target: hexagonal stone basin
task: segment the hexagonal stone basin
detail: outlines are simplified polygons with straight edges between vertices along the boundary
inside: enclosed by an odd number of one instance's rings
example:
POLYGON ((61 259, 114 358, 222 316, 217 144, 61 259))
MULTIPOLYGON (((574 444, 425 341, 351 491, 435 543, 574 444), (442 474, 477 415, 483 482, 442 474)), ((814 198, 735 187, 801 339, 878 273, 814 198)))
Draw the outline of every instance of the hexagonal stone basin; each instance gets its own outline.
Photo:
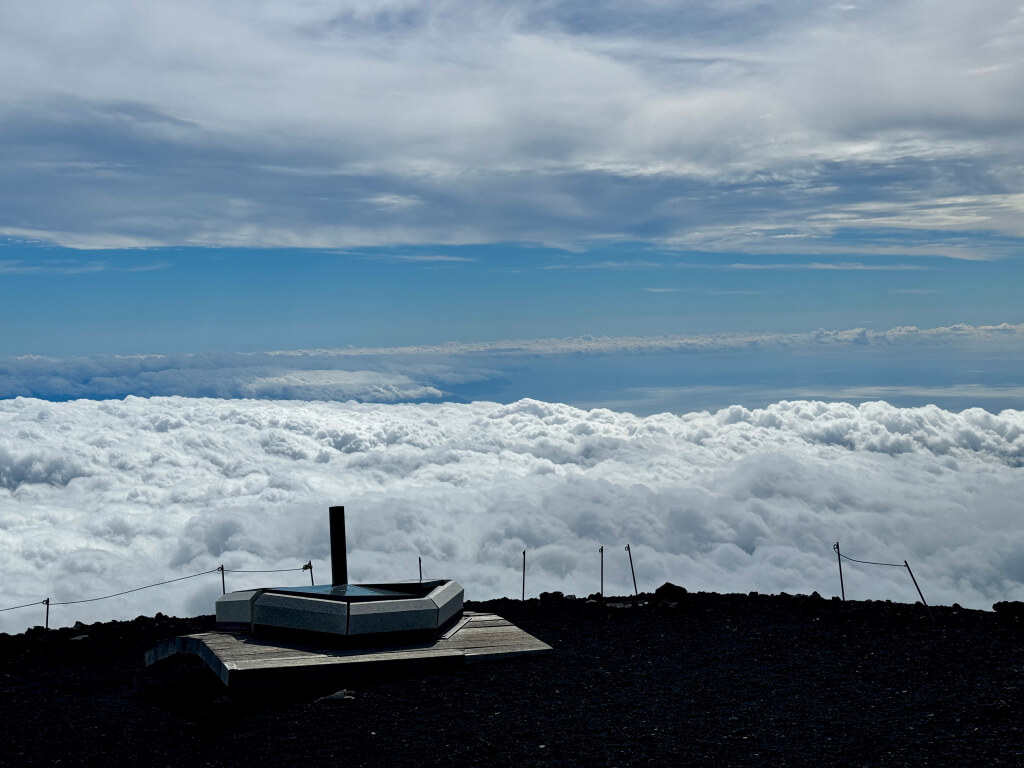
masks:
POLYGON ((268 588, 228 593, 215 602, 218 629, 250 631, 254 634, 309 634, 364 644, 383 642, 407 642, 434 639, 462 615, 464 592, 459 583, 449 580, 354 585, 350 584, 268 588))
POLYGON ((374 600, 387 600, 421 598, 445 582, 441 580, 434 581, 386 584, 375 584, 357 585, 353 584, 335 585, 320 585, 265 588, 264 592, 279 594, 293 594, 303 596, 313 596, 331 600, 339 600, 345 602, 364 602, 374 600))

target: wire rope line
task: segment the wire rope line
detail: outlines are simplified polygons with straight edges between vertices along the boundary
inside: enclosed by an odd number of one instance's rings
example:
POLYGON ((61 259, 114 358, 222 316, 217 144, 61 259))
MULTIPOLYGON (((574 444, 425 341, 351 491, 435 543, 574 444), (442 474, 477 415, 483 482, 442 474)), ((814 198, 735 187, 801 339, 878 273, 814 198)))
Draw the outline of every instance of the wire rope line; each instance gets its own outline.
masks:
POLYGON ((45 604, 45 600, 37 601, 26 604, 0 609, 0 612, 4 612, 18 609, 32 606, 45 604))
POLYGON ((308 570, 306 566, 299 568, 278 569, 260 570, 249 570, 221 568, 213 569, 217 572, 222 570, 226 573, 275 573, 308 570))
POLYGON ((877 562, 854 559, 846 555, 840 553, 840 557, 845 560, 863 564, 867 564, 883 566, 905 568, 905 563, 896 564, 877 562))
POLYGON ((152 587, 159 586, 193 578, 200 576, 218 572, 221 569, 212 569, 206 571, 177 578, 152 584, 116 593, 99 597, 79 600, 58 602, 50 602, 50 606, 69 605, 93 602, 124 595, 144 590, 152 587))

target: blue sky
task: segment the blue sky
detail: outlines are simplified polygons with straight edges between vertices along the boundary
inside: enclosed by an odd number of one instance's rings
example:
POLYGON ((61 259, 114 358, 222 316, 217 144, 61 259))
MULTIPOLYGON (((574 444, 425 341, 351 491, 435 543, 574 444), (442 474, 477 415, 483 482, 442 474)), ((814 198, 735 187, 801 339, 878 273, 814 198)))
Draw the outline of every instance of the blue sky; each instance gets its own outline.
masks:
POLYGON ((0 276, 3 321, 13 332, 0 340, 0 355, 133 354, 397 346, 576 336, 645 336, 755 331, 781 333, 862 327, 878 331, 904 325, 931 327, 961 322, 980 325, 1022 320, 1017 287, 1022 283, 1020 260, 966 261, 934 257, 824 260, 789 254, 776 255, 676 253, 641 243, 603 245, 579 254, 523 244, 401 247, 338 252, 320 250, 167 248, 89 252, 8 241, 0 276))
MULTIPOLYGON (((1024 323, 1018 297, 1024 236, 1024 102, 1018 97, 1024 59, 1024 14, 1016 2, 719 3, 483 2, 185 2, 157 7, 104 0, 94 3, 12 4, 0 10, 0 69, 5 95, 0 105, 0 357, 22 387, 27 373, 11 358, 207 353, 411 346, 557 338, 778 333, 1024 323)), ((549 355, 547 373, 504 394, 539 395, 593 386, 549 355), (557 369, 570 385, 544 388, 557 369)), ((613 356, 597 376, 642 382, 629 361, 613 356)), ((723 385, 757 376, 766 359, 755 356, 723 385)), ((931 364, 919 366, 920 386, 943 386, 931 364)), ((1003 370, 990 383, 1015 387, 1021 376, 1003 370)), ((453 393, 421 369, 414 381, 453 393)), ((491 359, 510 381, 521 366, 491 359)), ((58 391, 41 381, 28 392, 58 391)))

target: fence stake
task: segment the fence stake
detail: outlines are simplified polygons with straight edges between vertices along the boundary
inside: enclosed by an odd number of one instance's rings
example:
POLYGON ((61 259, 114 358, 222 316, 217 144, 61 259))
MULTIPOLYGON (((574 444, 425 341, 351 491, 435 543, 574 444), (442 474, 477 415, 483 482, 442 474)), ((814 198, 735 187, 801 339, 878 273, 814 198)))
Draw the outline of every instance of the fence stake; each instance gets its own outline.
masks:
POLYGON ((907 561, 905 559, 904 564, 907 570, 910 575, 915 587, 917 590, 923 604, 927 610, 930 618, 934 623, 934 617, 924 597, 907 561))
POLYGON ((45 627, 48 631, 48 626, 50 603, 50 598, 48 597, 43 601, 46 607, 45 622, 45 627))
POLYGON ((630 545, 626 544, 625 549, 629 557, 629 559, 632 577, 634 585, 634 590, 635 596, 638 596, 638 592, 632 558, 631 552, 630 545))
POLYGON ((223 564, 221 564, 218 569, 220 571, 222 579, 222 595, 226 593, 225 570, 223 564))
POLYGON ((522 601, 525 601, 525 588, 526 566, 526 550, 524 549, 522 553, 523 558, 522 577, 522 593, 521 597, 522 601))
POLYGON ((845 590, 842 569, 842 559, 839 542, 837 541, 834 546, 834 550, 836 551, 839 568, 839 572, 841 588, 842 601, 845 601, 845 590))
POLYGON ((418 555, 419 577, 419 581, 422 585, 423 576, 422 578, 422 557, 418 555))
POLYGON ((310 559, 307 563, 302 566, 302 570, 309 570, 310 574, 311 586, 315 586, 313 575, 313 565, 310 559))
POLYGON ((604 573, 604 549, 603 545, 599 547, 600 557, 600 594, 603 599, 603 595, 604 573))

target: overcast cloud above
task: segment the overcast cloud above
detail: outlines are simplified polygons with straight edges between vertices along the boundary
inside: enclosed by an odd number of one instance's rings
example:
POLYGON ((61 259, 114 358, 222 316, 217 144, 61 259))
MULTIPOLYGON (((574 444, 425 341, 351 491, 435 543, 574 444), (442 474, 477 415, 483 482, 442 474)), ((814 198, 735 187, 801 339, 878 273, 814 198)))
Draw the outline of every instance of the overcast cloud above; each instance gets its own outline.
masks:
POLYGON ((1020 81, 1024 40, 1024 12, 1015 0, 975 3, 915 0, 852 3, 592 2, 200 2, 148 5, 112 0, 56 2, 7 4, 0 11, 0 70, 3 74, 0 233, 84 248, 166 245, 337 247, 432 243, 540 242, 582 245, 608 238, 661 243, 687 250, 819 254, 833 249, 874 255, 900 251, 967 259, 992 259, 1018 247, 1024 228, 1020 81))

